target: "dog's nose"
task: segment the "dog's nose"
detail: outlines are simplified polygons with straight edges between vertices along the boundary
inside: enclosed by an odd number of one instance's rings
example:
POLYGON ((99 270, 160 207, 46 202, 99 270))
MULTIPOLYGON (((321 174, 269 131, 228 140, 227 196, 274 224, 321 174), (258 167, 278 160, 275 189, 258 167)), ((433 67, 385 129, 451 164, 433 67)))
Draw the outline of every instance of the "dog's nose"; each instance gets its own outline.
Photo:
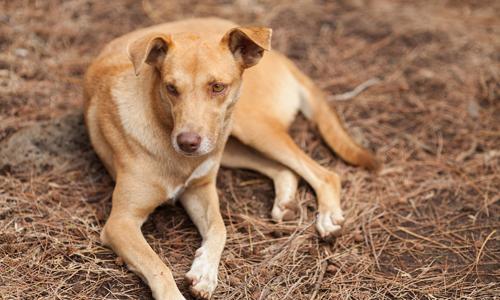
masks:
POLYGON ((185 152, 188 153, 192 153, 196 151, 199 147, 201 142, 201 138, 198 134, 191 132, 183 132, 185 133, 180 133, 177 137, 177 143, 180 149, 185 152))

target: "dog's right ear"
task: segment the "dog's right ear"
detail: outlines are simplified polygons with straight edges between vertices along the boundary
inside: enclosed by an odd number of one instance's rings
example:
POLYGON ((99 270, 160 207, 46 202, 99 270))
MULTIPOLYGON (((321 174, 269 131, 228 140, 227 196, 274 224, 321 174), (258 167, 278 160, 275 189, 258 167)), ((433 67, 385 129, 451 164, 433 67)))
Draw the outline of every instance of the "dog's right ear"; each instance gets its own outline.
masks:
POLYGON ((159 69, 162 63, 165 58, 169 48, 172 46, 172 40, 170 35, 159 33, 151 33, 132 42, 128 45, 127 50, 128 55, 133 64, 136 76, 140 73, 145 63, 159 69))
POLYGON ((222 38, 221 43, 229 48, 237 62, 244 68, 248 68, 257 64, 262 57, 265 50, 268 51, 271 49, 271 43, 272 29, 264 27, 238 27, 232 29, 222 38))

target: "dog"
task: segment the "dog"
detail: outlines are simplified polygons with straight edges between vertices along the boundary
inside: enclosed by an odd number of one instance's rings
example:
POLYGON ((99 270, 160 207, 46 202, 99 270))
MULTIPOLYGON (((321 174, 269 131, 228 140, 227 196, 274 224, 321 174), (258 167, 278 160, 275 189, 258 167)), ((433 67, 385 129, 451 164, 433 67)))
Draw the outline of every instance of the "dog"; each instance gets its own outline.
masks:
POLYGON ((336 113, 327 103, 321 90, 289 60, 280 53, 271 50, 271 29, 263 27, 241 27, 229 21, 215 18, 204 18, 172 22, 138 30, 115 39, 105 47, 86 72, 84 81, 85 121, 93 148, 116 183, 112 197, 112 210, 101 234, 102 243, 110 247, 123 259, 127 266, 149 285, 155 299, 185 299, 177 287, 171 272, 145 240, 141 232, 141 226, 151 212, 159 205, 179 200, 200 232, 203 241, 186 276, 193 296, 209 300, 217 284, 218 266, 225 243, 226 231, 220 211, 216 187, 216 175, 220 166, 254 170, 272 178, 276 193, 271 215, 276 222, 294 218, 296 206, 294 198, 300 176, 315 190, 318 204, 316 227, 322 239, 338 235, 344 219, 340 203, 341 181, 336 173, 321 166, 309 157, 294 143, 286 131, 299 111, 316 125, 328 145, 348 163, 374 170, 379 166, 374 155, 354 142, 343 127, 336 113))

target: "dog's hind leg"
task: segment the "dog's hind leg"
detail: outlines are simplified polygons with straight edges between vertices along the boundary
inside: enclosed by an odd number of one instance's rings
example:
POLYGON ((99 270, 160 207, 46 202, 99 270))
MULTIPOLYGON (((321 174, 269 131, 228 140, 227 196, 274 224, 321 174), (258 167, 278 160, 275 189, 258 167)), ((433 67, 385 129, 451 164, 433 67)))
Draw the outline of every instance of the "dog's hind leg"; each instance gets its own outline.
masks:
POLYGON ((339 177, 336 173, 321 166, 299 148, 287 133, 287 129, 280 123, 271 117, 257 114, 248 114, 246 119, 240 118, 234 126, 233 133, 237 138, 245 144, 256 149, 268 157, 275 160, 288 167, 307 181, 315 191, 318 202, 318 213, 316 225, 317 230, 324 239, 340 233, 341 227, 344 221, 342 210, 340 204, 340 192, 341 186, 339 177))
POLYGON ((295 217, 297 209, 297 204, 295 200, 295 195, 298 184, 298 178, 296 174, 288 168, 277 162, 270 160, 254 150, 244 145, 236 139, 231 137, 226 145, 221 164, 225 167, 249 169, 263 174, 273 180, 275 191, 275 199, 272 211, 272 219, 277 222, 289 220, 295 217))

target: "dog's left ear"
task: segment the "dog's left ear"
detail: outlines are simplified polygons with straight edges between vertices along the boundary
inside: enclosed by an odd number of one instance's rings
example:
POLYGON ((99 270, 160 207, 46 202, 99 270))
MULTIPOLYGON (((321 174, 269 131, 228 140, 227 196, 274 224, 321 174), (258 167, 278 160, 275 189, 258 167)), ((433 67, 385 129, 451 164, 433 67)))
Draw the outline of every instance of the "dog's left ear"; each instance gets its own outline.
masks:
POLYGON ((229 48, 238 63, 244 68, 248 68, 257 64, 262 57, 264 50, 271 50, 271 43, 272 29, 264 27, 237 27, 227 32, 220 42, 229 48))
POLYGON ((138 76, 145 63, 150 65, 159 69, 162 63, 165 58, 169 48, 172 46, 172 41, 170 36, 162 33, 152 33, 137 39, 129 44, 127 49, 128 55, 133 64, 136 76, 137 74, 138 76))

